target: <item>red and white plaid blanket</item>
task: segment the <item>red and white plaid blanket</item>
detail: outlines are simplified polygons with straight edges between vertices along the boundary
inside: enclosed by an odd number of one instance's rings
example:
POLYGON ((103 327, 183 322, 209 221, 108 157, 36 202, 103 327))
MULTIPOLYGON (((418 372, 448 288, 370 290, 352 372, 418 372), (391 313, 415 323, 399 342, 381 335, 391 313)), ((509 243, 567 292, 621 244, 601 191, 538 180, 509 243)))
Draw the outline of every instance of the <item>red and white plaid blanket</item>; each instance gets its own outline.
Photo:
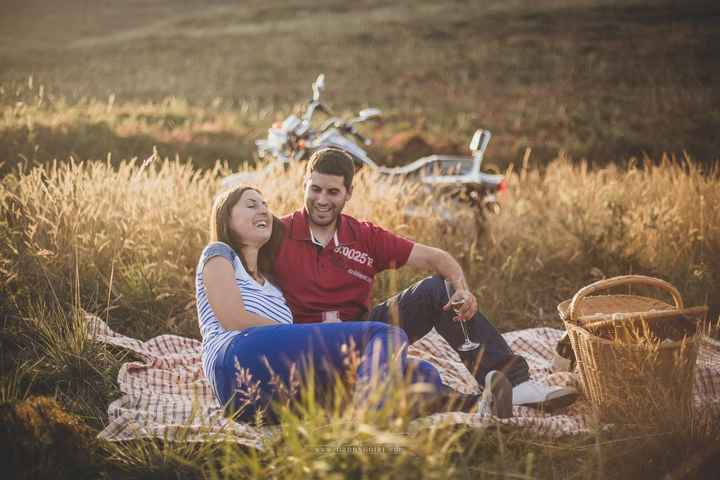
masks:
MULTIPOLYGON (((272 428, 258 428, 226 419, 202 371, 200 341, 173 335, 162 335, 144 342, 114 332, 99 317, 87 315, 89 333, 95 340, 127 349, 137 354, 142 360, 123 364, 118 375, 118 384, 123 395, 108 407, 109 423, 98 437, 112 442, 141 438, 159 438, 167 440, 201 442, 225 438, 251 447, 262 448, 263 439, 272 434, 272 428)), ((527 429, 540 436, 555 437, 590 432, 591 410, 587 400, 580 399, 571 406, 553 414, 539 412, 535 409, 514 406, 512 418, 501 420, 483 415, 454 412, 437 414, 411 422, 411 427, 420 428, 440 423, 460 423, 481 429, 499 423, 527 429)), ((556 344, 564 332, 549 328, 534 328, 503 334, 513 351, 524 356, 528 362, 532 379, 552 385, 577 385, 577 377, 570 372, 553 373, 551 368, 556 344)), ((455 352, 438 333, 433 330, 409 348, 409 355, 431 361, 439 370, 444 382, 457 390, 467 393, 480 390, 477 383, 464 366, 455 352)), ((697 364, 694 396, 695 406, 720 406, 720 343, 707 339, 701 347, 697 364)))

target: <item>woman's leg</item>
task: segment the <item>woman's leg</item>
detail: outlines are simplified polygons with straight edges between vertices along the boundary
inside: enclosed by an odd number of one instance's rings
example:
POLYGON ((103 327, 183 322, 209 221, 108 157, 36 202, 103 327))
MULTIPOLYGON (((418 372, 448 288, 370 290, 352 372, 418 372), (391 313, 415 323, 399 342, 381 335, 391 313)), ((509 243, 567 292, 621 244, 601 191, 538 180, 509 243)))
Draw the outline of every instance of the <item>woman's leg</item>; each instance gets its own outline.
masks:
MULTIPOLYGON (((216 370, 219 400, 224 403, 230 401, 233 394, 232 404, 235 408, 244 407, 238 418, 245 420, 251 420, 258 408, 266 408, 276 395, 281 383, 287 388, 293 383, 293 376, 305 380, 312 370, 315 387, 332 387, 338 376, 347 372, 346 362, 348 347, 354 345, 362 359, 357 370, 358 386, 372 388, 388 378, 390 362, 397 361, 404 370, 406 363, 407 336, 401 329, 379 322, 344 322, 340 323, 265 326, 252 328, 234 338, 218 359, 218 366, 216 370)), ((269 410, 268 421, 277 420, 269 410)))

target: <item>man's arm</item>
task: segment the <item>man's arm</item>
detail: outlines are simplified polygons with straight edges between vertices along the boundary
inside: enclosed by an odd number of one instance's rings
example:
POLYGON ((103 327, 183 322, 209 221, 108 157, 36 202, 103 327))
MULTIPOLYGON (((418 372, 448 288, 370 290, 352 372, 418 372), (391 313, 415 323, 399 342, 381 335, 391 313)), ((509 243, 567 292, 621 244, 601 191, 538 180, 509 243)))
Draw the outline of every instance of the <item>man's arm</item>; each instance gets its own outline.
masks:
POLYGON ((405 264, 420 269, 429 270, 449 281, 456 291, 453 296, 443 309, 447 310, 453 301, 464 301, 463 305, 458 312, 458 318, 465 320, 469 320, 477 311, 477 301, 474 295, 470 292, 461 266, 449 253, 443 250, 418 243, 415 243, 405 264))

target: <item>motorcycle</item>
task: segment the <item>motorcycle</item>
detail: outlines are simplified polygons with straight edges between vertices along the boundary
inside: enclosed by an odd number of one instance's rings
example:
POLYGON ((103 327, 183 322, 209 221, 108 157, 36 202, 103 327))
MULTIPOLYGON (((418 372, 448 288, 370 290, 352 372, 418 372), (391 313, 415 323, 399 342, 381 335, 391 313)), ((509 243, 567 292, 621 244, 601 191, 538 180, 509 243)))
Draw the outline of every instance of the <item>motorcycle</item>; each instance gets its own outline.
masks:
MULTIPOLYGON (((325 77, 321 73, 312 84, 313 94, 300 118, 292 113, 285 120, 270 127, 266 139, 255 140, 257 153, 260 158, 270 157, 274 160, 265 168, 269 171, 277 161, 286 167, 291 163, 308 159, 312 153, 323 148, 332 147, 340 148, 350 154, 358 168, 369 168, 383 177, 408 179, 420 183, 424 190, 431 195, 442 196, 469 205, 474 209, 476 222, 481 226, 488 212, 495 213, 499 212, 498 194, 508 188, 503 175, 484 172, 481 168, 484 154, 491 137, 490 131, 479 129, 475 132, 469 144, 471 156, 445 155, 432 155, 420 158, 406 165, 395 167, 382 166, 373 161, 364 148, 372 143, 357 130, 356 125, 381 119, 382 111, 376 108, 367 108, 359 111, 355 117, 346 120, 334 115, 328 106, 321 101, 321 94, 325 87, 325 77), (312 125, 317 112, 323 113, 327 118, 317 129, 312 125)), ((254 183, 261 181, 266 172, 262 170, 255 172, 245 172, 232 175, 223 180, 223 187, 229 187, 238 183, 254 183)), ((452 217, 452 209, 444 209, 440 214, 448 219, 452 217)), ((409 216, 423 215, 416 211, 408 211, 409 216)))

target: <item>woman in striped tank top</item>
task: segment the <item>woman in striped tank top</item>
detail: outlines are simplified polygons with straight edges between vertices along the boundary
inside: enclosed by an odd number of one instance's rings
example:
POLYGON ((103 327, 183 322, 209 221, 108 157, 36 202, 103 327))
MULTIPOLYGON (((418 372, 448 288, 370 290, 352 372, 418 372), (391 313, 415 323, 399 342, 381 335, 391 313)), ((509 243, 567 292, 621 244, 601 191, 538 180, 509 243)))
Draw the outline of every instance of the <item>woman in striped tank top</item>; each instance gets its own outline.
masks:
MULTIPOLYGON (((278 379, 288 388, 295 374, 304 381, 312 370, 314 386, 331 391, 337 376, 347 379, 347 345, 353 345, 358 349, 362 359, 356 371, 358 386, 368 388, 387 377, 391 361, 398 361, 403 369, 407 368, 406 350, 408 341, 403 329, 379 322, 351 322, 304 324, 293 324, 292 314, 281 292, 270 280, 275 254, 282 240, 282 223, 270 213, 260 192, 253 187, 240 186, 220 194, 213 204, 210 223, 211 242, 202 252, 196 271, 196 290, 199 324, 202 337, 202 362, 204 371, 219 401, 240 420, 251 420, 262 409, 265 422, 276 423, 277 417, 269 406, 278 393, 278 379)), ((433 387, 432 398, 425 398, 424 412, 446 408, 450 396, 436 369, 427 361, 413 363, 413 381, 430 383, 433 387)), ((477 395, 453 397, 455 408, 469 409, 477 402, 477 395)))

